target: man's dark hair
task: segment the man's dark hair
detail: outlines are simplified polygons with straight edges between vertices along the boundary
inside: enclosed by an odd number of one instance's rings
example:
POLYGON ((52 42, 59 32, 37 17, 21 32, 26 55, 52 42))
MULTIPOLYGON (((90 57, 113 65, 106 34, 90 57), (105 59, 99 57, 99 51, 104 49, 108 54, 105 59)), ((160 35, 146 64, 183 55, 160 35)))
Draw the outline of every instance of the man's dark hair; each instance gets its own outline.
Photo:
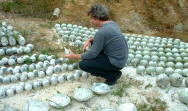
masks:
POLYGON ((94 6, 93 4, 88 12, 88 15, 96 19, 98 19, 104 21, 105 21, 109 19, 109 12, 106 6, 101 4, 94 4, 94 6))

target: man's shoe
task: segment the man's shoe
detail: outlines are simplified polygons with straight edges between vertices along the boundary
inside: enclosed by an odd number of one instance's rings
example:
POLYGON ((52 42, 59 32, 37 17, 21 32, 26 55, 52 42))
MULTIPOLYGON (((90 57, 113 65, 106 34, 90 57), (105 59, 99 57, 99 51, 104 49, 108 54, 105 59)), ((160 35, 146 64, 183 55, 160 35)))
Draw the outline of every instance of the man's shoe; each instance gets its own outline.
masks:
POLYGON ((112 79, 107 79, 105 82, 105 84, 107 84, 111 86, 117 83, 117 81, 121 76, 122 74, 121 73, 119 74, 114 78, 112 79))

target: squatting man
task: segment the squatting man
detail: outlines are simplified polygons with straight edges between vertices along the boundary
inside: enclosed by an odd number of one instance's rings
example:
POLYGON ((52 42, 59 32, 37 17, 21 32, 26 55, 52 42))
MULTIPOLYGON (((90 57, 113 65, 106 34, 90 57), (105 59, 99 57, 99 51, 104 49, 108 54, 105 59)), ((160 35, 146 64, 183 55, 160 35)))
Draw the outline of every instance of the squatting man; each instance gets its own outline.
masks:
POLYGON ((91 46, 90 47, 87 51, 82 54, 75 54, 73 53, 65 55, 66 58, 73 59, 82 59, 79 63, 79 68, 89 73, 91 73, 91 75, 98 76, 102 77, 106 79, 105 83, 109 85, 114 85, 121 76, 123 72, 119 71, 126 65, 128 57, 128 47, 127 42, 121 31, 119 27, 115 22, 110 20, 109 17, 109 11, 107 7, 105 5, 101 4, 94 4, 94 6, 93 4, 88 12, 88 16, 90 16, 90 21, 92 25, 99 27, 99 29, 94 36, 90 38, 86 41, 85 42, 83 46, 83 50, 85 51, 87 47, 91 46))

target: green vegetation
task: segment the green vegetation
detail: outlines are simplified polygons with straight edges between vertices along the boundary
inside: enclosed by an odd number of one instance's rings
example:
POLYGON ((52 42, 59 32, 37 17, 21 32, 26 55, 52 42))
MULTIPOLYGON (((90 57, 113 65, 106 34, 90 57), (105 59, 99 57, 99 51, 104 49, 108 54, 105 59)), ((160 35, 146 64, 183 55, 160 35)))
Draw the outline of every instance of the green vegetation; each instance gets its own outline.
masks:
POLYGON ((40 27, 42 27, 50 29, 54 27, 54 23, 50 22, 44 24, 40 24, 40 27))
MULTIPOLYGON (((33 35, 34 31, 35 33, 35 28, 34 27, 24 28, 26 27, 17 26, 16 28, 16 32, 17 30, 23 37, 27 37, 33 35)), ((16 35, 14 36, 16 40, 18 40, 18 36, 16 35)))
POLYGON ((32 64, 32 59, 28 58, 25 60, 24 59, 24 64, 32 64))
POLYGON ((57 57, 58 59, 58 55, 56 53, 57 51, 56 50, 51 48, 49 48, 41 50, 42 55, 43 54, 50 55, 54 55, 56 59, 57 57))
POLYGON ((0 9, 6 12, 19 13, 21 13, 24 9, 25 7, 26 9, 26 4, 25 4, 22 2, 18 2, 14 0, 10 1, 8 0, 6 1, 5 1, 0 4, 1 8, 0 9))
POLYGON ((130 81, 127 85, 127 83, 123 83, 117 84, 117 85, 111 94, 115 96, 123 97, 126 92, 125 93, 125 89, 131 86, 131 85, 130 81))
POLYGON ((137 107, 138 111, 165 111, 166 107, 167 107, 166 102, 163 101, 158 98, 147 98, 147 99, 150 104, 142 103, 144 104, 138 104, 137 107))
POLYGON ((1 55, 0 58, 1 59, 7 56, 4 55, 1 55))
POLYGON ((80 60, 73 59, 68 59, 70 60, 64 63, 69 64, 78 63, 79 61, 80 60))

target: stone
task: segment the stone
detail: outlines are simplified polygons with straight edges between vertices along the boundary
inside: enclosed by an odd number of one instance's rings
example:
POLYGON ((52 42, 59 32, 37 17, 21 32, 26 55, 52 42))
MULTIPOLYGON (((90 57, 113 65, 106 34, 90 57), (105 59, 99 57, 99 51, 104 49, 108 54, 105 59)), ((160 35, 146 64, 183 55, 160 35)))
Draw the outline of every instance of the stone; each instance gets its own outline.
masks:
POLYGON ((43 79, 42 82, 42 86, 49 86, 50 85, 50 81, 47 79, 43 79))
POLYGON ((58 76, 58 82, 60 83, 64 82, 65 79, 63 75, 59 75, 61 76, 58 76))
POLYGON ((90 89, 86 88, 76 88, 74 92, 74 98, 78 101, 86 101, 90 99, 93 95, 93 93, 90 89))
POLYGON ((10 88, 6 90, 6 95, 9 96, 13 96, 14 94, 14 89, 10 88))
POLYGON ((185 88, 183 89, 178 92, 179 100, 183 103, 187 105, 188 105, 188 88, 185 88))
POLYGON ((177 87, 181 86, 181 85, 183 81, 183 77, 179 74, 177 73, 173 73, 175 74, 170 75, 170 81, 172 86, 177 87))
POLYGON ((120 104, 117 109, 119 110, 117 111, 137 111, 137 110, 136 106, 132 103, 123 103, 125 104, 120 104))
POLYGON ((70 105, 71 100, 70 97, 67 96, 62 94, 57 94, 53 95, 53 97, 49 100, 49 104, 53 107, 58 108, 63 108, 67 106, 69 103, 70 105))
POLYGON ((50 80, 50 82, 52 85, 56 85, 58 82, 58 78, 56 76, 52 76, 50 80))
POLYGON ((9 45, 12 46, 16 45, 16 41, 14 37, 11 36, 7 39, 9 39, 9 45))
POLYGON ((168 76, 165 74, 159 74, 161 75, 157 76, 156 82, 158 87, 165 88, 170 84, 170 80, 168 76))
POLYGON ((27 91, 31 91, 32 89, 32 85, 30 83, 26 83, 24 87, 25 90, 27 91))
POLYGON ((25 45, 26 42, 24 37, 20 35, 19 36, 18 41, 19 45, 25 45))
POLYGON ((5 96, 6 92, 6 89, 4 87, 0 86, 0 98, 4 98, 6 95, 5 96))
POLYGON ((28 101, 25 106, 23 111, 49 111, 49 107, 47 103, 37 100, 32 99, 28 101))
POLYGON ((18 109, 9 105, 5 104, 0 104, 0 111, 20 111, 18 109))
POLYGON ((2 49, 0 49, 0 55, 4 55, 5 53, 6 52, 2 49))
POLYGON ((61 11, 60 8, 55 8, 53 12, 53 16, 55 17, 59 17, 61 11))
POLYGON ((17 62, 13 59, 9 59, 8 62, 9 65, 15 65, 16 63, 17 62))
POLYGON ((110 90, 110 88, 107 84, 103 83, 93 83, 92 88, 91 88, 93 92, 95 92, 97 94, 105 94, 109 92, 110 90))
POLYGON ((23 92, 24 91, 24 87, 22 85, 17 85, 19 86, 16 86, 15 91, 17 94, 18 92, 18 94, 23 92))
POLYGON ((8 46, 8 39, 5 37, 1 37, 1 42, 2 46, 8 46))

